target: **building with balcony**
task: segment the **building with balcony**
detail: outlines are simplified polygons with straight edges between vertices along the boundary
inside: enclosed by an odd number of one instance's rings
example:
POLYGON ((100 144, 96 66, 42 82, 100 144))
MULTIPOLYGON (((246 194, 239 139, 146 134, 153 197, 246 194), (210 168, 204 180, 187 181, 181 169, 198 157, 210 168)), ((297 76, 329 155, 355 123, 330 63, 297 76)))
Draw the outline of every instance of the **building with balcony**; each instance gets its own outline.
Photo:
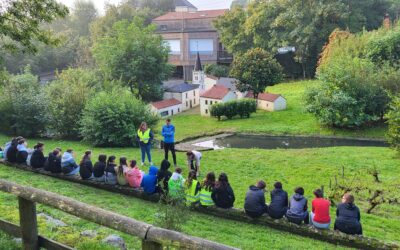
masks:
POLYGON ((153 19, 153 23, 157 25, 157 33, 161 34, 165 42, 170 48, 169 62, 177 67, 176 68, 174 77, 182 78, 186 81, 192 81, 192 73, 196 61, 197 53, 199 53, 201 60, 204 64, 230 64, 233 58, 225 49, 219 39, 219 35, 213 25, 213 21, 218 17, 225 14, 228 9, 199 11, 191 4, 185 0, 176 0, 176 8, 174 12, 170 12, 157 18, 153 19))

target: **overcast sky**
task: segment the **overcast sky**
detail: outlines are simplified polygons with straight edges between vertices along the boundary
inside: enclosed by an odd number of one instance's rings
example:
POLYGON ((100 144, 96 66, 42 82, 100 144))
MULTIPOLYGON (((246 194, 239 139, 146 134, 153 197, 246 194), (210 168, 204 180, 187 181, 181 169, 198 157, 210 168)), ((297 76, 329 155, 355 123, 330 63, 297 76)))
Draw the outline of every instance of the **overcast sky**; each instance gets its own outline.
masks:
MULTIPOLYGON (((192 4, 196 6, 199 10, 214 9, 224 9, 229 8, 230 4, 231 4, 232 0, 189 0, 192 4)), ((100 13, 104 13, 104 9, 105 3, 117 4, 123 0, 91 0, 93 1, 100 12, 100 13)), ((70 7, 73 5, 74 0, 56 0, 70 7)))

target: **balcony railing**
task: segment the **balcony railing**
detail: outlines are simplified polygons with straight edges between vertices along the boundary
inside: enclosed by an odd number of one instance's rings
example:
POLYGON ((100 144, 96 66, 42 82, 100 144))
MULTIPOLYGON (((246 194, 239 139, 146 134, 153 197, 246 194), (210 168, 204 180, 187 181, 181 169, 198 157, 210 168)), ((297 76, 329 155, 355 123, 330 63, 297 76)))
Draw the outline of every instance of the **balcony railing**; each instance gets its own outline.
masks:
POLYGON ((228 52, 229 51, 223 50, 221 50, 217 52, 217 58, 218 62, 223 63, 231 63, 233 60, 233 55, 228 52))

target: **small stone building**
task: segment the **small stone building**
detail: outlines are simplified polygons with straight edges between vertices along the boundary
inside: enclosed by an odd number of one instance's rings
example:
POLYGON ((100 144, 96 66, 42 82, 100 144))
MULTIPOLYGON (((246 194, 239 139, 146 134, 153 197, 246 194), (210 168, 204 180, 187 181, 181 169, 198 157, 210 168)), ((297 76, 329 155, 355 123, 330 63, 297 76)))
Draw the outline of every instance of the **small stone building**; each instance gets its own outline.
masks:
POLYGON ((199 85, 195 84, 183 83, 182 84, 178 84, 170 87, 165 90, 164 92, 163 99, 167 100, 173 98, 179 100, 182 104, 182 111, 184 111, 195 107, 199 105, 199 100, 200 96, 199 89, 199 85))
POLYGON ((172 116, 181 112, 182 112, 182 103, 178 100, 174 98, 170 98, 172 99, 163 100, 158 102, 153 102, 150 104, 151 110, 155 113, 159 114, 161 117, 172 116))
MULTIPOLYGON (((268 111, 276 111, 285 110, 287 106, 286 99, 282 96, 280 94, 264 93, 260 93, 258 96, 257 103, 257 107, 258 109, 262 109, 268 111)), ((246 96, 248 98, 254 98, 253 93, 249 92, 246 96)))
POLYGON ((221 85, 214 85, 212 88, 200 95, 200 112, 202 116, 210 116, 210 107, 214 104, 218 103, 225 102, 237 99, 237 96, 233 91, 226 87, 221 85))

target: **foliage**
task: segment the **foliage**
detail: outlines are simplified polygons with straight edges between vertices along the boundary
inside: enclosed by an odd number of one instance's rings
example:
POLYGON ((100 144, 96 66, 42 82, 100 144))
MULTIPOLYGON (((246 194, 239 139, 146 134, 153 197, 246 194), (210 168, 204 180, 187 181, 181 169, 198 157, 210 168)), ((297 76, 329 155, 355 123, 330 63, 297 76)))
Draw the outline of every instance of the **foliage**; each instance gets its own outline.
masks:
POLYGON ((20 49, 26 51, 36 52, 36 47, 32 40, 36 40, 46 44, 53 44, 57 42, 57 40, 53 39, 50 32, 43 29, 40 25, 44 22, 50 22, 60 17, 64 17, 68 13, 68 9, 63 5, 54 0, 20 0, 18 1, 6 0, 1 2, 0 9, 0 35, 3 39, 3 47, 9 50, 16 50, 20 49))
POLYGON ((388 141, 394 149, 400 152, 400 98, 398 95, 393 101, 391 105, 391 109, 387 115, 388 120, 389 128, 387 136, 388 137, 388 141))
POLYGON ((167 63, 168 59, 168 49, 160 36, 154 34, 155 26, 152 25, 145 27, 142 20, 135 19, 134 22, 122 21, 115 23, 110 33, 110 35, 99 40, 94 46, 93 51, 93 55, 100 69, 107 78, 115 80, 121 80, 137 97, 145 101, 152 101, 161 97, 161 82, 169 76, 171 69, 167 63))
POLYGON ((242 99, 240 100, 235 100, 223 103, 218 103, 211 106, 211 108, 210 112, 211 116, 216 117, 217 117, 219 121, 223 115, 229 119, 231 119, 235 116, 238 115, 242 118, 246 117, 249 118, 251 113, 255 113, 256 112, 257 104, 255 100, 253 99, 242 99))
POLYGON ((366 54, 367 58, 371 59, 374 63, 379 64, 383 64, 387 63, 391 66, 395 67, 400 68, 399 59, 400 61, 400 46, 399 48, 400 40, 400 25, 399 25, 393 29, 389 30, 383 29, 379 32, 376 32, 372 37, 366 46, 366 54))
POLYGON ((361 31, 365 27, 369 30, 375 29, 381 26, 383 16, 391 6, 400 6, 399 1, 395 3, 389 0, 376 1, 371 0, 360 1, 356 0, 340 0, 336 1, 326 0, 299 0, 295 1, 287 0, 273 0, 269 1, 252 1, 246 9, 235 8, 219 18, 215 25, 221 36, 221 40, 225 47, 232 53, 241 54, 253 47, 259 47, 269 51, 277 52, 278 48, 285 46, 292 46, 296 48, 295 57, 297 61, 303 67, 303 76, 313 77, 315 71, 318 58, 322 48, 332 31, 338 28, 348 28, 353 32, 361 31))
POLYGON ((22 249, 22 247, 20 243, 18 243, 10 236, 1 231, 0 232, 0 250, 18 250, 22 249))
POLYGON ((212 64, 206 64, 204 68, 204 72, 208 75, 211 75, 217 77, 228 77, 229 75, 229 67, 224 65, 212 64))
POLYGON ((57 80, 51 83, 47 88, 47 93, 49 102, 48 107, 50 118, 48 126, 51 130, 51 132, 62 137, 71 138, 78 138, 79 136, 80 122, 84 107, 97 83, 97 78, 94 71, 92 71, 76 68, 78 69, 71 69, 65 70, 59 75, 57 80))
POLYGON ((185 207, 185 203, 177 200, 177 198, 173 198, 168 195, 163 195, 159 202, 160 204, 159 209, 157 214, 156 212, 156 225, 163 228, 176 231, 182 231, 184 226, 188 221, 190 217, 189 211, 187 207, 185 207))
POLYGON ((30 70, 28 67, 23 74, 11 76, 9 80, 3 88, 0 97, 0 114, 1 112, 0 120, 1 128, 5 131, 24 136, 34 136, 41 135, 45 130, 45 126, 48 119, 46 112, 46 97, 42 88, 39 84, 37 79, 38 78, 31 74, 30 70))
POLYGON ((231 76, 237 79, 239 81, 235 84, 240 91, 252 91, 257 100, 258 94, 265 91, 266 87, 271 86, 281 81, 283 77, 282 68, 278 62, 268 53, 262 49, 258 48, 254 48, 256 49, 251 49, 244 54, 238 57, 235 57, 232 67, 231 72, 231 76))
POLYGON ((134 98, 129 92, 117 88, 110 92, 99 92, 86 104, 81 121, 81 127, 80 129, 81 135, 85 141, 91 142, 94 146, 127 146, 132 145, 136 142, 134 139, 136 134, 136 130, 142 121, 146 121, 149 127, 154 127, 157 123, 158 119, 149 109, 144 103, 134 98))

